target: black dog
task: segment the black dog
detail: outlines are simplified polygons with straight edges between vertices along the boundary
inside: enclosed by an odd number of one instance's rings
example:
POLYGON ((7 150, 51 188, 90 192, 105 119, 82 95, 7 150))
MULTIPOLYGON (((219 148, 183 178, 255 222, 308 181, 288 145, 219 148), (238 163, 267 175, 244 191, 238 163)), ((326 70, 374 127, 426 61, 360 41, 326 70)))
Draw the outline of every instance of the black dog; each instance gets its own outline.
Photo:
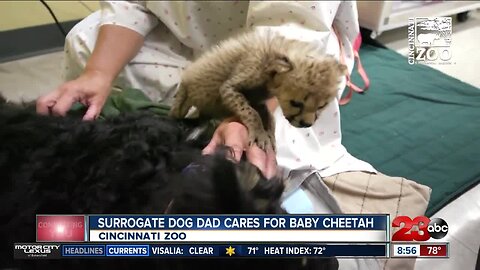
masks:
POLYGON ((0 173, 2 181, 0 192, 1 207, 0 236, 0 268, 17 269, 89 269, 104 268, 127 269, 138 267, 149 269, 195 269, 202 266, 218 269, 335 269, 339 266, 335 259, 308 260, 298 259, 267 260, 263 259, 203 259, 87 260, 13 260, 13 242, 35 242, 35 214, 161 214, 166 212, 184 214, 250 214, 285 213, 280 206, 280 197, 283 190, 282 182, 276 179, 266 180, 257 168, 246 162, 235 164, 224 157, 223 153, 212 156, 202 156, 200 151, 204 141, 198 140, 193 143, 186 142, 186 136, 196 128, 192 124, 173 120, 147 113, 133 113, 95 122, 86 122, 76 118, 68 117, 63 118, 40 116, 29 110, 0 101, 0 173))

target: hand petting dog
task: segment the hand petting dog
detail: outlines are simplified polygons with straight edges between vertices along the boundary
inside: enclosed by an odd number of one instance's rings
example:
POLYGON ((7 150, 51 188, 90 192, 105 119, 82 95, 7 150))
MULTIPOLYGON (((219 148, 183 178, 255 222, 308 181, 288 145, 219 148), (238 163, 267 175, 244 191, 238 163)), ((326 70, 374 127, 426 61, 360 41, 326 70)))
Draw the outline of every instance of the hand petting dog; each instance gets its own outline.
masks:
POLYGON ((238 162, 242 158, 244 151, 248 161, 260 169, 260 170, 268 180, 269 179, 275 176, 277 171, 277 166, 275 152, 270 149, 265 152, 256 145, 248 145, 249 136, 247 127, 236 121, 227 120, 222 122, 216 130, 210 142, 203 150, 203 154, 210 154, 214 153, 218 146, 223 145, 230 147, 233 151, 233 157, 230 157, 238 162))

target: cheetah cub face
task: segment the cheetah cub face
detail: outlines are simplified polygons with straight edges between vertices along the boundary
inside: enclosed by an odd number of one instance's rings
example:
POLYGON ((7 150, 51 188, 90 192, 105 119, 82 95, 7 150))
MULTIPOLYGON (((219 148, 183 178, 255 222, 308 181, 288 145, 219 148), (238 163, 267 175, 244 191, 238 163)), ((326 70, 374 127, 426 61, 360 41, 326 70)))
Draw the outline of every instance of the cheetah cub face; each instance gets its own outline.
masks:
POLYGON ((299 59, 289 59, 286 57, 282 57, 276 61, 275 65, 284 67, 282 69, 274 68, 278 72, 274 74, 269 87, 276 97, 285 117, 293 126, 302 128, 311 126, 317 118, 321 110, 331 101, 336 97, 341 77, 347 74, 347 67, 339 62, 334 58, 330 56, 325 56, 318 58, 304 56, 299 59))

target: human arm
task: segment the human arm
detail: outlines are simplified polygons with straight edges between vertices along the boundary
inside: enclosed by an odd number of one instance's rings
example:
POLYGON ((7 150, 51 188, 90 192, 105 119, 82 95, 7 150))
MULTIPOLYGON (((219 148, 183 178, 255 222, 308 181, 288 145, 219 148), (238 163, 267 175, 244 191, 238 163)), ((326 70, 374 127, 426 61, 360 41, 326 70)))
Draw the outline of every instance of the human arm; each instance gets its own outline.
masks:
POLYGON ((94 51, 89 59, 83 72, 79 77, 71 81, 65 82, 52 92, 44 96, 40 97, 37 101, 37 112, 41 114, 50 114, 64 116, 75 102, 79 102, 88 107, 87 111, 84 116, 84 120, 93 120, 99 115, 104 104, 110 92, 113 81, 126 64, 137 54, 143 43, 143 36, 132 30, 120 26, 110 25, 102 25, 100 29, 94 51), (122 43, 122 47, 117 45, 122 43))
POLYGON ((65 115, 72 105, 76 102, 80 102, 88 107, 84 120, 94 120, 99 114, 110 92, 113 82, 121 71, 139 51, 143 44, 145 35, 154 28, 159 21, 149 13, 144 6, 137 3, 108 1, 102 3, 102 19, 97 39, 91 55, 88 59, 83 71, 76 79, 63 83, 58 88, 37 100, 37 112, 41 114, 65 115))

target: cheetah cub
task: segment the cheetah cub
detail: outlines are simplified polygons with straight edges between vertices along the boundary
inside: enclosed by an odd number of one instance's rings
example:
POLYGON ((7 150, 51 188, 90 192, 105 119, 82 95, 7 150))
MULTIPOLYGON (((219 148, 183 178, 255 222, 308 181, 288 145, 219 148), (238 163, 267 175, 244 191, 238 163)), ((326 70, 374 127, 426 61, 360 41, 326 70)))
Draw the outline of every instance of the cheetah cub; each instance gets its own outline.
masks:
POLYGON ((291 125, 302 128, 311 126, 317 118, 317 112, 326 106, 337 94, 337 89, 342 75, 346 74, 347 68, 331 56, 321 55, 311 43, 288 39, 270 32, 264 33, 249 32, 226 40, 202 55, 183 71, 180 85, 170 112, 171 117, 184 118, 192 107, 196 107, 200 117, 217 118, 236 116, 248 128, 250 145, 254 143, 264 150, 271 149, 275 150, 274 126, 273 117, 268 111, 265 104, 266 100, 272 97, 276 97, 284 115, 291 125))

